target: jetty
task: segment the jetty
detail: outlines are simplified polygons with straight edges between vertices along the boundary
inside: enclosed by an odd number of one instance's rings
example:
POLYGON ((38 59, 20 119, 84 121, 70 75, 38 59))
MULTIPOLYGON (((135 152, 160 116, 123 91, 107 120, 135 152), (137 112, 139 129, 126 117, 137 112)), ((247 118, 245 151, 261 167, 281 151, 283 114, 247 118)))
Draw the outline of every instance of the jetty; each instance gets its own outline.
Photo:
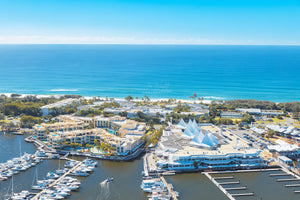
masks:
MULTIPOLYGON (((82 163, 81 161, 77 161, 78 163, 72 168, 67 172, 52 183, 47 187, 50 188, 54 186, 59 182, 65 177, 77 169, 82 163)), ((43 189, 43 190, 35 195, 31 200, 38 200, 40 196, 44 193, 46 189, 43 189)))
POLYGON ((241 187, 237 187, 231 188, 224 188, 228 191, 229 190, 244 190, 248 188, 245 186, 241 187))
POLYGON ((287 179, 278 179, 275 181, 280 182, 293 181, 300 181, 300 179, 296 178, 291 178, 287 179))
POLYGON ((285 187, 300 187, 300 184, 286 184, 285 187))
POLYGON ((252 196, 255 194, 253 193, 241 193, 239 194, 232 194, 233 197, 246 196, 252 196))
POLYGON ((177 192, 173 190, 173 188, 172 184, 168 184, 164 177, 162 175, 160 178, 163 183, 165 184, 169 194, 171 195, 173 200, 178 200, 177 196, 177 192))
POLYGON ((232 182, 219 182, 220 185, 229 185, 236 184, 240 184, 240 181, 234 181, 232 182))
POLYGON ((277 173, 275 174, 269 174, 269 176, 272 176, 270 177, 275 176, 290 176, 290 174, 284 173, 277 173))
POLYGON ((229 177, 214 177, 215 180, 219 180, 228 179, 233 179, 235 177, 231 176, 227 176, 229 177))
POLYGON ((219 183, 207 172, 203 172, 203 174, 217 186, 230 200, 235 200, 234 196, 233 196, 219 183))

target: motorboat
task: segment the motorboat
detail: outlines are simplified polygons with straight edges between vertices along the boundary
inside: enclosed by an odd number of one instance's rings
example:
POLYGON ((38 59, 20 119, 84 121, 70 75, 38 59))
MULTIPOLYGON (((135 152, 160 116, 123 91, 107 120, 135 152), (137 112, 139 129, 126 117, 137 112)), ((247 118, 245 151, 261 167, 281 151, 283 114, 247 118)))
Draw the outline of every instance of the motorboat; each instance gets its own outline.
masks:
POLYGON ((56 179, 60 177, 59 175, 53 172, 48 172, 46 178, 49 179, 56 179))
POLYGON ((114 178, 112 177, 108 178, 104 181, 107 183, 113 182, 114 178))

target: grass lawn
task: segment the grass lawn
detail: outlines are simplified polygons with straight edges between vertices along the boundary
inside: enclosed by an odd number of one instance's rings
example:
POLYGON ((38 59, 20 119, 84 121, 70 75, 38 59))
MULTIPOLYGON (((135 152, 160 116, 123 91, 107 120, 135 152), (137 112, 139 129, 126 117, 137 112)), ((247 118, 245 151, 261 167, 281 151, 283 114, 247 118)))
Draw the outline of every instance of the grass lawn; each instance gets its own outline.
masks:
POLYGON ((257 121, 255 122, 259 124, 264 123, 264 124, 271 123, 278 123, 287 121, 284 119, 272 118, 272 121, 257 121))
POLYGON ((284 119, 272 118, 273 122, 285 122, 287 120, 284 119))
MULTIPOLYGON (((242 119, 236 118, 228 118, 226 119, 231 119, 232 120, 234 124, 236 124, 240 122, 241 122, 242 119)), ((219 120, 221 118, 219 117, 215 117, 215 120, 219 120)))

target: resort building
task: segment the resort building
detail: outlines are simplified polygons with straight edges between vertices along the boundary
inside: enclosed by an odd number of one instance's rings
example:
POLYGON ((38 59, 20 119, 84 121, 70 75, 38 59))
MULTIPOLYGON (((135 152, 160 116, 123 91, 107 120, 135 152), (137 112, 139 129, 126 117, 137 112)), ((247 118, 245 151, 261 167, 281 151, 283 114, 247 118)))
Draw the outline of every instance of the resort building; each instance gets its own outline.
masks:
POLYGON ((146 124, 142 122, 138 122, 131 120, 127 120, 125 117, 115 116, 107 118, 99 116, 95 117, 79 117, 68 115, 62 115, 55 118, 58 123, 48 124, 39 124, 34 127, 36 137, 46 143, 53 148, 58 149, 74 145, 79 145, 84 147, 87 144, 94 145, 98 145, 102 142, 109 145, 112 148, 110 150, 118 155, 127 155, 134 151, 143 144, 142 138, 146 132, 146 124))
POLYGON ((55 108, 59 108, 70 105, 75 102, 79 104, 80 104, 80 100, 79 99, 69 98, 70 99, 66 99, 52 104, 46 105, 41 107, 42 113, 44 116, 48 116, 48 115, 53 112, 51 111, 55 108))
POLYGON ((273 153, 276 153, 281 156, 285 156, 289 158, 296 159, 300 157, 300 150, 299 146, 295 144, 291 144, 287 143, 286 142, 279 139, 277 140, 275 145, 271 145, 267 146, 268 150, 273 153))
POLYGON ((83 130, 89 126, 89 124, 82 121, 69 121, 65 122, 61 122, 50 124, 52 123, 46 124, 48 123, 44 123, 37 125, 36 125, 33 127, 35 135, 36 135, 38 139, 42 140, 46 140, 48 134, 51 134, 55 132, 63 132, 79 130, 83 130))
POLYGON ((159 144, 155 151, 155 154, 157 158, 157 165, 158 169, 163 170, 188 171, 203 170, 215 170, 259 168, 266 166, 263 160, 260 156, 261 151, 253 147, 249 146, 247 142, 229 132, 223 132, 215 126, 200 126, 194 121, 190 121, 186 124, 182 119, 179 124, 169 126, 163 133, 163 135, 159 144))

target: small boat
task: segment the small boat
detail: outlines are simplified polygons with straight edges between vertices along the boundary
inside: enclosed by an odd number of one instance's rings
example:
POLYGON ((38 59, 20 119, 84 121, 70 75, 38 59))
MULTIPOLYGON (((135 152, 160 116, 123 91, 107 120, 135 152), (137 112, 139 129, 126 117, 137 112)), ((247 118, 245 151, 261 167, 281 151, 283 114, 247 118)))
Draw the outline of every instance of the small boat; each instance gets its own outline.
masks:
POLYGON ((36 152, 36 157, 47 157, 45 151, 44 150, 40 150, 36 152))
POLYGON ((46 178, 49 179, 56 179, 60 177, 59 175, 53 172, 48 172, 46 178))
POLYGON ((113 182, 114 178, 112 177, 108 178, 105 180, 105 183, 113 182))

